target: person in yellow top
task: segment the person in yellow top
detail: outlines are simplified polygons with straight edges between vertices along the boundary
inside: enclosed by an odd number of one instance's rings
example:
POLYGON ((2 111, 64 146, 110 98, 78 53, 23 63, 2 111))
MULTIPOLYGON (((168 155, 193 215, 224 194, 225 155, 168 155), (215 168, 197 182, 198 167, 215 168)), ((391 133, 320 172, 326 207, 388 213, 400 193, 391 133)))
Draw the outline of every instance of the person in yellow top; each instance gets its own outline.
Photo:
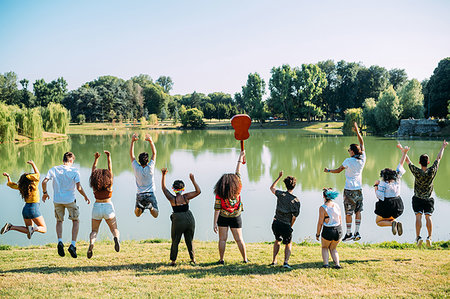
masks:
POLYGON ((47 229, 44 219, 39 210, 40 200, 38 187, 40 176, 39 171, 34 162, 31 160, 26 163, 31 165, 35 173, 23 173, 17 183, 12 182, 8 173, 4 172, 3 175, 7 177, 8 181, 7 186, 13 189, 19 190, 21 195, 25 202, 25 205, 22 211, 23 218, 26 226, 14 226, 10 223, 6 223, 0 231, 0 235, 12 230, 14 230, 26 234, 29 240, 34 232, 46 233, 47 229), (33 221, 36 226, 37 227, 33 227, 33 221))

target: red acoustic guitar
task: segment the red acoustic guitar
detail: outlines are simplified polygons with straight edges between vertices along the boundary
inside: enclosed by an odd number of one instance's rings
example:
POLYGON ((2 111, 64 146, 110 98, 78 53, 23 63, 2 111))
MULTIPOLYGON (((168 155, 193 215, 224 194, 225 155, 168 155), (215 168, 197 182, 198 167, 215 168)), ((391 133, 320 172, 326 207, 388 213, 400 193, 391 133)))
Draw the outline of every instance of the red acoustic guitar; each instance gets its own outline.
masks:
MULTIPOLYGON (((244 149, 244 140, 248 139, 250 135, 248 131, 251 125, 251 119, 248 115, 244 114, 239 114, 232 117, 231 122, 232 127, 235 129, 235 136, 236 140, 240 140, 241 144, 241 151, 245 150, 244 149)), ((246 162, 244 157, 244 159, 243 164, 247 163, 246 162)))

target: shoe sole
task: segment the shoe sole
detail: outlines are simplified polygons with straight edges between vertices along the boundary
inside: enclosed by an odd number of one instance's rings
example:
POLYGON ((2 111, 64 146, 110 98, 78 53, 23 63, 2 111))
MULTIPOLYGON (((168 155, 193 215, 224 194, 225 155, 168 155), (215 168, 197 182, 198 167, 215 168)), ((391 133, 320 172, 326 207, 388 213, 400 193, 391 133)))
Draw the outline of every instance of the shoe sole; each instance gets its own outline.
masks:
POLYGON ((397 230, 398 236, 401 236, 403 233, 402 223, 398 222, 397 223, 397 230))
POLYGON ((432 243, 428 238, 426 241, 426 245, 429 249, 430 248, 432 247, 432 243))
POLYGON ((393 221, 391 227, 392 225, 392 231, 393 235, 396 235, 397 233, 397 222, 395 221, 393 221))
POLYGON ((114 241, 115 245, 114 248, 116 252, 119 252, 120 250, 120 244, 117 237, 114 237, 114 241))
POLYGON ((359 237, 354 237, 353 240, 355 241, 359 241, 361 238, 361 236, 357 236, 359 237))
POLYGON ((69 247, 68 251, 70 254, 72 258, 77 258, 76 250, 75 252, 70 250, 70 249, 69 247))
POLYGON ((57 247, 58 253, 61 257, 64 257, 65 256, 64 247, 63 245, 61 246, 58 245, 57 247))
POLYGON ((0 234, 3 234, 9 231, 8 227, 9 225, 9 223, 6 223, 2 228, 0 232, 0 234))
POLYGON ((92 258, 93 254, 93 250, 94 244, 90 244, 87 252, 87 257, 88 259, 92 258))

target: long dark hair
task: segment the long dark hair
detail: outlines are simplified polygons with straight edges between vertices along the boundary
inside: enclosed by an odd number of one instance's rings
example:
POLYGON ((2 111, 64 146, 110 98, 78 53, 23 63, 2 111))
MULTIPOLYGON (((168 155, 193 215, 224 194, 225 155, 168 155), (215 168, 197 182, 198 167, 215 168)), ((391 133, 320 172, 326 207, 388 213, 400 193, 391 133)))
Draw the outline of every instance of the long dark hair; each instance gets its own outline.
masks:
POLYGON ((112 176, 111 172, 107 169, 95 169, 92 173, 90 177, 90 187, 95 191, 101 191, 108 190, 111 188, 112 184, 112 176))
POLYGON ((30 193, 36 189, 36 186, 32 184, 33 181, 27 178, 27 175, 30 173, 25 173, 21 175, 17 184, 21 195, 24 200, 26 200, 29 196, 30 193))
POLYGON ((384 168, 386 169, 381 170, 380 175, 385 182, 395 181, 398 179, 398 175, 397 171, 394 170, 389 168, 384 168))
POLYGON ((356 144, 351 144, 350 146, 350 150, 352 150, 354 154, 352 157, 356 159, 361 160, 361 157, 360 157, 362 153, 360 145, 356 144))
POLYGON ((223 199, 231 199, 237 197, 240 193, 242 188, 242 184, 238 174, 229 173, 225 174, 219 179, 214 188, 214 193, 223 199))

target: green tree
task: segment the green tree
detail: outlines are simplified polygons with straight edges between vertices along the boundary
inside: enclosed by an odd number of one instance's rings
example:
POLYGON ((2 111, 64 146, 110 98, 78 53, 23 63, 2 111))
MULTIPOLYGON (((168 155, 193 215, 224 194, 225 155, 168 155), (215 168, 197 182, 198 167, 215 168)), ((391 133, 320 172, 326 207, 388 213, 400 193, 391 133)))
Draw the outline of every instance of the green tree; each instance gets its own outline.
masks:
POLYGON ((262 98, 265 92, 265 83, 258 73, 248 74, 247 82, 245 86, 242 86, 242 99, 245 104, 243 105, 249 110, 246 110, 249 114, 252 119, 259 120, 261 123, 265 120, 264 103, 262 98))
POLYGON ((142 87, 140 88, 144 88, 154 83, 153 82, 152 78, 149 75, 145 74, 140 74, 140 75, 132 77, 130 80, 137 84, 138 84, 142 87))
POLYGON ((14 141, 15 135, 16 135, 16 131, 15 116, 12 107, 3 103, 0 103, 0 142, 9 142, 14 141))
POLYGON ((398 69, 397 68, 389 70, 389 82, 393 87, 395 91, 399 90, 399 89, 407 80, 408 79, 406 71, 403 69, 398 69))
POLYGON ((160 85, 163 89, 165 93, 169 94, 169 93, 172 89, 174 84, 170 76, 160 76, 156 81, 156 83, 160 85))
POLYGON ((325 73, 327 82, 327 86, 323 90, 320 96, 320 100, 321 106, 324 111, 330 117, 334 117, 334 115, 337 111, 337 104, 336 99, 337 101, 336 93, 337 79, 337 75, 336 66, 333 60, 322 61, 317 63, 317 66, 325 73))
POLYGON ((29 80, 25 79, 19 80, 22 87, 22 90, 19 91, 19 98, 21 99, 18 101, 26 107, 31 108, 31 107, 35 107, 35 98, 34 96, 28 89, 29 80))
POLYGON ((373 65, 368 68, 362 67, 359 70, 357 74, 357 95, 354 103, 354 107, 361 107, 363 103, 366 98, 379 98, 381 92, 382 92, 388 87, 389 81, 389 74, 387 70, 383 67, 373 65))
POLYGON ((348 63, 342 60, 337 63, 336 68, 337 81, 336 86, 336 91, 335 95, 336 97, 337 111, 343 113, 347 108, 351 108, 356 107, 357 100, 358 94, 358 82, 357 77, 358 73, 363 67, 361 64, 353 62, 348 63))
POLYGON ((44 79, 40 79, 35 81, 33 85, 34 93, 36 97, 36 102, 37 106, 45 107, 51 102, 55 103, 59 103, 63 100, 65 95, 67 92, 67 82, 61 77, 56 80, 46 83, 44 79))
POLYGON ((203 113, 199 110, 196 108, 189 108, 191 109, 187 109, 185 113, 181 116, 181 121, 182 123, 185 128, 204 128, 205 124, 203 120, 203 113))
POLYGON ((382 93, 380 98, 376 106, 375 111, 375 117, 378 129, 378 133, 391 133, 395 131, 398 127, 399 123, 400 109, 400 102, 398 97, 395 91, 391 85, 389 88, 382 93))
POLYGON ((424 97, 422 93, 422 86, 420 82, 416 79, 412 79, 402 86, 399 92, 399 97, 401 109, 401 118, 404 119, 411 117, 418 119, 424 117, 424 112, 423 101, 424 97))
POLYGON ((17 74, 13 72, 7 72, 3 74, 0 74, 0 102, 3 102, 9 105, 13 105, 18 104, 17 74))
POLYGON ((162 87, 158 85, 153 84, 143 89, 144 100, 144 104, 150 114, 155 114, 159 115, 161 112, 163 108, 169 100, 170 97, 165 93, 162 87))
POLYGON ((211 103, 206 103, 203 110, 205 118, 210 120, 217 116, 216 111, 216 107, 211 103))
POLYGON ((352 133, 352 129, 355 121, 361 129, 363 122, 363 112, 361 108, 349 108, 351 109, 347 109, 344 113, 345 115, 344 124, 342 130, 344 135, 351 135, 352 133))
POLYGON ((65 107, 60 104, 54 103, 50 103, 47 107, 42 108, 42 116, 43 124, 45 131, 50 132, 65 134, 69 124, 70 118, 70 113, 65 107))
POLYGON ((289 125, 291 121, 295 116, 295 105, 293 93, 294 86, 295 72, 296 71, 286 64, 280 67, 273 67, 271 71, 271 77, 269 83, 270 96, 267 102, 269 110, 273 113, 271 114, 282 115, 287 121, 289 125))
POLYGON ((377 133, 379 130, 377 126, 377 122, 375 116, 375 114, 376 102, 374 98, 369 98, 364 101, 363 106, 363 117, 364 123, 367 127, 372 133, 377 133))
POLYGON ((426 91, 425 106, 426 114, 427 116, 446 117, 447 113, 445 109, 447 102, 450 98, 450 56, 441 60, 438 65, 435 69, 426 86, 427 92, 426 91))

